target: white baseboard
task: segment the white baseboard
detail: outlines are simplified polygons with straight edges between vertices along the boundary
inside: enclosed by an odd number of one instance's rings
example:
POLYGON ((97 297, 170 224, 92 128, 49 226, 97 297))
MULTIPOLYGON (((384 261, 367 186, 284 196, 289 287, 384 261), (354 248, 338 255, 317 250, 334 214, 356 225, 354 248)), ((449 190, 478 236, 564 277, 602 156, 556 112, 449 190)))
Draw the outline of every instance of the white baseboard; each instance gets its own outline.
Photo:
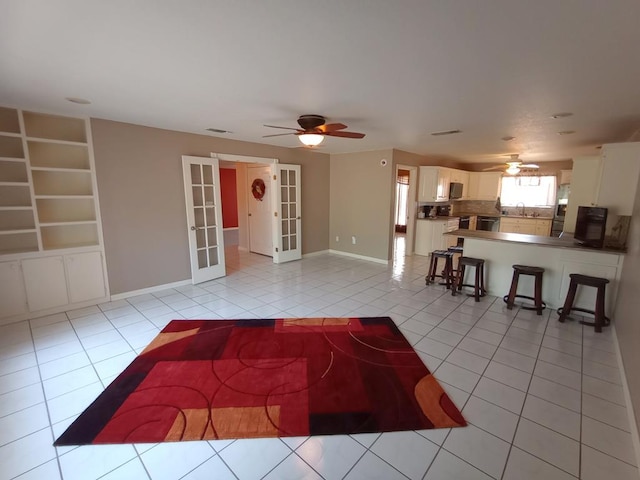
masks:
POLYGON ((360 255, 347 252, 339 251, 331 249, 330 248, 329 253, 345 256, 362 260, 369 261, 381 264, 388 265, 390 261, 377 258, 360 255))
POLYGON ((321 255, 330 253, 330 250, 327 249, 327 250, 316 251, 314 252, 303 254, 302 257, 305 258, 313 257, 321 255))
POLYGON ((613 330, 613 335, 618 366, 621 372, 621 377, 626 406, 627 406, 627 410, 628 420, 630 424, 631 435, 636 457, 636 464, 640 459, 640 437, 636 421, 636 416, 634 412, 627 380, 626 374, 618 341, 617 332, 612 321, 609 327, 613 330))
POLYGON ((111 301, 114 301, 124 299, 131 297, 160 291, 172 288, 188 285, 192 285, 192 281, 190 278, 189 280, 185 280, 146 288, 122 293, 114 295, 111 295, 111 301))

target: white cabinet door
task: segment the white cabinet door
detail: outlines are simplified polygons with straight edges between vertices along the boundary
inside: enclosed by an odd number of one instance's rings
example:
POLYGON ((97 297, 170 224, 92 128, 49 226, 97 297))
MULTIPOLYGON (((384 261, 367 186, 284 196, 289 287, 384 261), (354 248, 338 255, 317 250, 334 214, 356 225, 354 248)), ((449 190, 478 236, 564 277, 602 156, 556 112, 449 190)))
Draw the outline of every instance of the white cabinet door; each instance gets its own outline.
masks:
POLYGON ((64 264, 62 256, 55 256, 35 259, 27 259, 22 261, 22 266, 28 303, 30 311, 37 311, 62 306, 68 304, 68 298, 64 264))
POLYGON ((608 215, 632 215, 635 197, 640 171, 640 142, 633 143, 604 145, 602 151, 602 173, 597 201, 597 206, 609 208, 608 215))
POLYGON ((450 181, 451 176, 450 169, 444 168, 439 168, 437 176, 437 186, 436 201, 447 201, 449 198, 450 181))
POLYGON ((490 200, 495 201, 499 195, 502 174, 499 172, 469 172, 469 179, 468 198, 474 200, 490 200))
POLYGON ((434 224, 433 225, 432 230, 432 250, 447 250, 446 238, 443 234, 446 228, 447 222, 445 221, 435 221, 430 223, 434 224))
POLYGON ((415 238, 414 253, 418 255, 428 256, 432 250, 432 230, 431 225, 432 221, 428 220, 418 220, 416 224, 416 231, 415 238))
POLYGON ((567 232, 574 232, 577 214, 578 206, 594 206, 597 200, 597 194, 600 182, 602 162, 601 158, 597 156, 589 156, 587 157, 578 157, 573 160, 572 183, 565 215, 564 230, 567 232))
POLYGON ((65 256, 65 263, 69 287, 69 299, 71 303, 83 302, 89 300, 102 298, 106 295, 103 269, 102 256, 100 252, 92 252, 88 253, 76 254, 65 256))
POLYGON ((438 181, 438 169, 435 167, 419 167, 419 178, 418 201, 421 202, 436 202, 436 192, 438 181))
POLYGON ((19 261, 12 261, 10 262, 0 262, 0 296, 0 318, 26 313, 28 310, 27 300, 23 276, 19 261))

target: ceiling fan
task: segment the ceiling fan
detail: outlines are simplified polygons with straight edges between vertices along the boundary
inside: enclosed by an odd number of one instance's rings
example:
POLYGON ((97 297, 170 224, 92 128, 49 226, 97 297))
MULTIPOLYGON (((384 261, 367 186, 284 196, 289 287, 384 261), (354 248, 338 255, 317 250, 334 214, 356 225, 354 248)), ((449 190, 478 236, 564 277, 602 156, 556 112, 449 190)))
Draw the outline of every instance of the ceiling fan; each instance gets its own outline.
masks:
POLYGON ((362 138, 366 135, 362 133, 343 131, 348 127, 341 123, 332 123, 326 124, 326 119, 320 115, 308 114, 310 115, 302 115, 296 120, 301 128, 295 128, 270 125, 264 125, 265 127, 292 130, 294 132, 268 135, 263 136, 263 138, 287 135, 296 135, 303 144, 309 147, 314 147, 318 145, 323 141, 325 136, 329 136, 358 139, 362 138))
POLYGON ((510 175, 515 175, 519 173, 523 169, 528 169, 535 170, 539 168, 539 165, 535 164, 525 164, 519 160, 519 154, 510 154, 510 161, 505 162, 505 164, 495 166, 484 169, 484 171, 497 170, 505 169, 504 172, 510 175))

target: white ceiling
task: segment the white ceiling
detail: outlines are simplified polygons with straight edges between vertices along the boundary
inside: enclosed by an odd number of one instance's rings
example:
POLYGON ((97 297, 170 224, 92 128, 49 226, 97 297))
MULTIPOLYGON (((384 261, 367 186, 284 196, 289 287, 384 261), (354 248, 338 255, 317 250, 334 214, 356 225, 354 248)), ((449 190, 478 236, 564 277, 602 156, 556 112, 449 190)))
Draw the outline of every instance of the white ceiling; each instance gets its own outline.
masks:
POLYGON ((0 0, 0 104, 62 113, 77 114, 207 135, 208 126, 231 131, 223 137, 289 147, 299 147, 295 135, 265 139, 261 136, 283 132, 263 127, 263 123, 294 127, 299 114, 319 114, 367 135, 363 140, 326 138, 321 151, 331 153, 396 148, 420 154, 451 156, 468 162, 505 161, 504 154, 519 153, 524 161, 558 160, 597 153, 598 144, 640 139, 640 2, 636 0, 322 0, 142 0, 132 1, 76 0, 0 0), (433 137, 430 132, 460 128, 460 135, 433 137), (70 103, 64 97, 81 97, 92 101, 87 107, 70 103), (552 113, 573 112, 570 118, 552 119, 552 113), (576 130, 574 135, 557 135, 562 130, 576 130), (508 143, 500 139, 507 135, 517 137, 508 143))

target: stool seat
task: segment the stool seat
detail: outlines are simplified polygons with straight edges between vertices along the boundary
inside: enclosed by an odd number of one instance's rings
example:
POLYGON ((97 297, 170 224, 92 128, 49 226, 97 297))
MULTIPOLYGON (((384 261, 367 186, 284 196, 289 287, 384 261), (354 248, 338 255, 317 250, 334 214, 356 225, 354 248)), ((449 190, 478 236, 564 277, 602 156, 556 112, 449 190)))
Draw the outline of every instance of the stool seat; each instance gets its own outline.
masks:
POLYGON ((474 288, 474 293, 469 295, 475 297, 475 301, 478 302, 480 298, 486 296, 486 291, 484 285, 484 268, 485 260, 477 258, 461 256, 458 260, 458 266, 456 276, 456 285, 453 289, 460 291, 463 286, 474 288), (467 266, 475 267, 475 280, 474 284, 465 284, 464 281, 465 270, 467 266))
POLYGON ((448 248, 449 253, 450 252, 462 254, 463 252, 463 247, 461 246, 452 246, 448 248))
POLYGON ((539 273, 543 273, 545 268, 533 266, 519 265, 517 265, 517 264, 512 266, 512 268, 522 274, 535 275, 533 274, 539 273))
POLYGON ((602 332, 602 327, 610 324, 610 320, 605 314, 605 296, 606 286, 609 282, 607 278, 596 277, 579 274, 570 274, 570 283, 564 305, 556 311, 559 316, 558 321, 563 323, 571 311, 578 311, 594 315, 594 322, 580 321, 585 325, 594 326, 597 333, 602 332), (577 290, 579 285, 595 287, 597 291, 595 311, 573 306, 577 290))
POLYGON ((537 315, 542 315, 542 310, 546 309, 546 303, 542 301, 542 281, 544 270, 545 269, 541 267, 515 264, 512 267, 514 271, 510 288, 509 293, 503 297, 503 301, 507 304, 507 309, 511 310, 514 306, 515 298, 522 298, 534 301, 534 306, 522 305, 521 308, 528 310, 536 310, 537 315), (534 276, 534 295, 533 297, 516 293, 517 289, 519 277, 520 274, 534 276))

